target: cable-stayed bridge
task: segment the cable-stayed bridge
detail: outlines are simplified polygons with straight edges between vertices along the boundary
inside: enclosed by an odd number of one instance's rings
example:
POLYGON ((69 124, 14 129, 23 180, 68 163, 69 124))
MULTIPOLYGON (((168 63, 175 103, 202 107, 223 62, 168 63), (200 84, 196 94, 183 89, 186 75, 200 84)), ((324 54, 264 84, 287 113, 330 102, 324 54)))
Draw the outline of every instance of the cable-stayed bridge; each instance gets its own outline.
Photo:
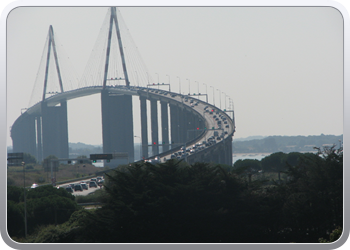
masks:
MULTIPOLYGON (((190 163, 197 161, 201 161, 221 163, 232 165, 232 137, 235 131, 234 115, 233 110, 223 111, 212 105, 199 99, 198 94, 194 96, 171 92, 166 90, 160 90, 158 86, 151 85, 152 80, 125 25, 115 7, 110 7, 82 77, 79 81, 62 57, 52 26, 50 26, 35 84, 28 109, 16 120, 11 128, 11 135, 14 152, 25 152, 34 155, 40 161, 50 155, 54 155, 60 158, 68 158, 69 154, 68 140, 67 101, 73 99, 100 93, 101 102, 103 153, 128 153, 129 162, 134 162, 134 123, 141 124, 142 155, 144 159, 150 159, 162 161, 172 158, 183 158, 190 163), (133 107, 132 96, 138 96, 140 101, 140 118, 135 121, 133 114, 133 107), (148 113, 150 113, 150 125, 147 121, 149 120, 148 113), (163 140, 159 144, 160 135, 163 140)), ((118 160, 112 160, 111 165, 119 165, 118 160)))

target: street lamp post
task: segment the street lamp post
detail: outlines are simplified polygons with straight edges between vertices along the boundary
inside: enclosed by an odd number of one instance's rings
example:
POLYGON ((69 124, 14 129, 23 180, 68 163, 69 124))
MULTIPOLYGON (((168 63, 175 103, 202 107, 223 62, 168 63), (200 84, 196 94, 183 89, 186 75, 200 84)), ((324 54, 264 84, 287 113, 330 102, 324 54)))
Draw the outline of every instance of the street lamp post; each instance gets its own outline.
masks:
POLYGON ((139 84, 137 71, 135 71, 137 80, 138 88, 139 86, 139 84))
POLYGON ((206 102, 208 102, 207 91, 207 84, 204 83, 202 84, 206 86, 206 93, 205 91, 206 95, 206 102))
POLYGON ((25 183, 25 162, 22 162, 23 169, 24 179, 24 211, 25 219, 24 217, 25 229, 25 238, 27 238, 27 220, 26 205, 26 194, 25 190, 26 192, 25 183))
POLYGON ((198 93, 197 91, 198 95, 198 100, 199 98, 199 82, 198 81, 194 81, 197 82, 198 88, 198 93))
POLYGON ((159 88, 159 74, 158 73, 154 73, 157 74, 158 82, 158 90, 159 88))
POLYGON ((215 95, 214 90, 215 90, 213 86, 209 86, 212 88, 213 88, 213 104, 215 107, 215 95))
POLYGON ((179 77, 179 93, 181 96, 181 82, 180 77, 177 76, 178 79, 179 77))
POLYGON ((170 76, 168 74, 165 76, 168 76, 168 80, 169 88, 169 93, 170 91, 170 76))
POLYGON ((221 93, 225 95, 224 104, 225 102, 225 110, 226 108, 226 94, 223 92, 221 93))
POLYGON ((146 72, 147 76, 147 82, 149 86, 149 77, 148 72, 146 72))
POLYGON ((219 96, 220 100, 219 98, 220 102, 220 105, 219 106, 221 110, 221 94, 219 89, 216 90, 219 92, 219 96))
POLYGON ((190 91, 190 79, 185 79, 189 81, 189 96, 191 92, 190 91))

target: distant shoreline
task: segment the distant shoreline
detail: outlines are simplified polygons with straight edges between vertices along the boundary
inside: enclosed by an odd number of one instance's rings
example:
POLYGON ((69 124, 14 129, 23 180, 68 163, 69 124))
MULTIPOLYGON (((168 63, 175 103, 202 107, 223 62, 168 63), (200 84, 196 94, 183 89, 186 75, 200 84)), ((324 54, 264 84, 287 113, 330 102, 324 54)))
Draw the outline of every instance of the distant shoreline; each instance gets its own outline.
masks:
MULTIPOLYGON (((232 153, 232 156, 235 157, 250 156, 248 157, 259 156, 266 156, 270 155, 274 153, 275 153, 277 152, 265 153, 267 152, 263 153, 256 153, 249 152, 245 153, 232 153)), ((298 150, 298 153, 317 153, 317 151, 301 151, 299 152, 298 150)), ((289 152, 285 154, 291 153, 289 152)))
POLYGON ((234 157, 249 156, 255 156, 259 155, 262 156, 266 156, 271 154, 273 153, 254 153, 248 152, 250 153, 232 153, 233 158, 234 157))

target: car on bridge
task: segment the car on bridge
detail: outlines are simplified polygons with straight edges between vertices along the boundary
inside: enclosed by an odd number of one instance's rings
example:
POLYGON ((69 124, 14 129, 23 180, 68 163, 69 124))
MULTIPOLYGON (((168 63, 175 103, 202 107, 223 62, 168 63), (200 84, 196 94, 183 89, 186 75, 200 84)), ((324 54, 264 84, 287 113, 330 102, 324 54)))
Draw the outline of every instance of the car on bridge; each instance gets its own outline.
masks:
POLYGON ((80 185, 81 185, 83 189, 88 190, 88 185, 84 182, 80 183, 80 185))
POLYGON ((100 179, 102 180, 99 180, 97 184, 98 184, 99 187, 102 187, 104 182, 104 179, 100 179))
POLYGON ((89 188, 94 187, 96 187, 97 189, 98 186, 96 182, 94 181, 90 181, 89 184, 89 188))
POLYGON ((75 193, 77 191, 83 191, 83 188, 81 184, 74 184, 74 189, 75 193))
POLYGON ((65 189, 67 192, 72 193, 74 192, 73 188, 70 186, 66 186, 65 189))

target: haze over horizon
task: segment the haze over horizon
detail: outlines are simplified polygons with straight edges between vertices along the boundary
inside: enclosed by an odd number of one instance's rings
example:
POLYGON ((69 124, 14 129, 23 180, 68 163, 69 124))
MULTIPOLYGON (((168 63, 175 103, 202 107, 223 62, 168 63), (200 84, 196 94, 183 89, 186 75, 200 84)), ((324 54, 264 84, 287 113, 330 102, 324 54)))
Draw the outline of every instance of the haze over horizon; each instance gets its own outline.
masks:
MULTIPOLYGON (((233 137, 233 141, 238 140, 248 140, 259 139, 263 139, 270 136, 266 136, 254 135, 256 136, 240 137, 233 137)), ((89 146, 101 147, 104 145, 102 144, 92 144, 81 142, 68 142, 71 144, 83 144, 89 146)), ((293 137, 295 136, 279 135, 270 135, 273 136, 280 136, 289 137, 293 137)), ((344 134, 335 135, 337 134, 327 134, 329 135, 340 136, 344 134)), ((321 136, 319 135, 307 135, 304 137, 313 136, 321 136)), ((136 146, 137 145, 141 144, 139 142, 135 142, 136 146)), ((7 145, 8 148, 12 148, 12 145, 7 145)), ((305 135, 301 135, 299 136, 303 136, 305 135)))

